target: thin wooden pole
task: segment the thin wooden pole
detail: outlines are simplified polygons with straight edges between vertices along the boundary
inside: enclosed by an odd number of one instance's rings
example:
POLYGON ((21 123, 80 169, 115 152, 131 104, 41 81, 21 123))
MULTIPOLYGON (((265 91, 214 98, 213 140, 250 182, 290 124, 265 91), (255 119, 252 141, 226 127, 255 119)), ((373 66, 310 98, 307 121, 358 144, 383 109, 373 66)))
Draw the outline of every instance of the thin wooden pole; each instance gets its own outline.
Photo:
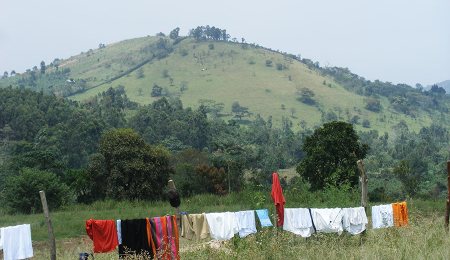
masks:
MULTIPOLYGON (((361 206, 365 208, 364 209, 367 215, 368 207, 368 180, 367 175, 364 168, 364 163, 362 159, 357 161, 357 165, 360 172, 361 195, 361 206)), ((366 230, 364 230, 360 238, 361 238, 360 243, 362 244, 366 235, 366 230)))
POLYGON ((49 213, 49 211, 46 198, 45 193, 44 191, 39 191, 40 196, 43 208, 43 210, 46 220, 48 228, 48 232, 50 247, 50 259, 52 260, 56 260, 56 246, 51 219, 49 213))
POLYGON ((446 202, 446 206, 445 223, 445 229, 448 233, 449 229, 449 221, 450 203, 450 159, 448 162, 447 160, 447 164, 448 182, 448 197, 446 202))
POLYGON ((368 203, 368 180, 367 175, 364 168, 364 164, 363 160, 358 160, 357 162, 358 168, 360 172, 361 193, 361 206, 367 209, 368 203))

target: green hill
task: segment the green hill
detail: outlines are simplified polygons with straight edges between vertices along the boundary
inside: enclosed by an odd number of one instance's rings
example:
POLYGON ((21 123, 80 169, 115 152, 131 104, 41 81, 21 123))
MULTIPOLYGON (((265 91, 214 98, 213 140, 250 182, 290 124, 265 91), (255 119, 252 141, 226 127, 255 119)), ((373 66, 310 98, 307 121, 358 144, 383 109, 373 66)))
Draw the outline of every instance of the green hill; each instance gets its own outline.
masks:
POLYGON ((288 54, 274 51, 252 44, 206 40, 199 41, 191 37, 185 37, 174 40, 164 37, 149 36, 111 44, 62 60, 56 60, 45 67, 45 74, 38 69, 28 71, 22 74, 0 80, 0 86, 13 86, 36 89, 84 102, 109 88, 123 86, 130 100, 143 104, 151 103, 160 97, 151 94, 155 85, 162 88, 161 95, 180 98, 185 106, 197 107, 201 103, 224 108, 215 115, 228 119, 232 119, 232 104, 237 101, 241 107, 247 107, 251 118, 258 114, 265 118, 272 116, 274 124, 281 125, 283 118, 289 118, 293 123, 294 130, 304 126, 314 126, 326 121, 338 119, 354 123, 358 129, 375 129, 382 132, 391 130, 392 126, 404 120, 411 130, 430 125, 433 120, 442 120, 443 116, 448 110, 448 100, 444 97, 436 97, 427 92, 420 92, 408 86, 379 82, 370 82, 342 68, 321 68, 317 63, 288 54), (376 108, 370 107, 369 103, 374 103, 376 108))

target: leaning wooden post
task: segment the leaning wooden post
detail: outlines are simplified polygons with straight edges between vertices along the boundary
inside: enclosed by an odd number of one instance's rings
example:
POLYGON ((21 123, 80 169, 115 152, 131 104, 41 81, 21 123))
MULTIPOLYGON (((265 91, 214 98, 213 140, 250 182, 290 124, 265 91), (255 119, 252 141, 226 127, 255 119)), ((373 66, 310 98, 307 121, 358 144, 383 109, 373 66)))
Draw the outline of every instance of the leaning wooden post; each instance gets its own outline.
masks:
POLYGON ((52 260, 56 260, 56 246, 55 239, 52 226, 51 219, 49 213, 46 197, 44 191, 39 191, 40 196, 43 208, 43 210, 46 220, 48 228, 48 232, 50 247, 50 259, 52 260))
POLYGON ((368 201, 368 179, 365 171, 364 166, 363 160, 358 160, 357 162, 358 168, 360 172, 361 193, 361 206, 365 208, 366 212, 367 211, 368 201))
POLYGON ((445 223, 445 228, 448 233, 449 229, 449 221, 450 203, 450 160, 448 161, 447 162, 447 166, 448 178, 447 176, 448 182, 448 197, 446 202, 446 206, 445 223))
MULTIPOLYGON (((361 206, 365 208, 364 209, 367 215, 368 199, 368 180, 367 175, 364 168, 364 163, 362 159, 357 161, 357 165, 360 172, 361 195, 361 206)), ((362 245, 365 235, 366 237, 366 230, 364 230, 361 237, 360 238, 360 242, 362 245)))

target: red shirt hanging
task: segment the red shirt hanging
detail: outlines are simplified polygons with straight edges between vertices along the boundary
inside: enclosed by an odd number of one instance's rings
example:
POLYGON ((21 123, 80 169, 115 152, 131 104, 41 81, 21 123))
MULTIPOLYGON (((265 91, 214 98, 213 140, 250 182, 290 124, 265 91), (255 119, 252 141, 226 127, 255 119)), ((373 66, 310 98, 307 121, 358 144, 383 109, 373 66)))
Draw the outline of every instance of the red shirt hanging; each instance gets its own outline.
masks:
POLYGON ((93 240, 94 246, 94 253, 100 253, 109 252, 115 250, 118 245, 117 231, 114 220, 96 220, 90 219, 86 221, 86 231, 89 237, 93 240))
POLYGON ((274 172, 272 175, 272 187, 271 196, 274 202, 276 208, 277 214, 277 226, 283 226, 284 220, 284 211, 285 199, 282 192, 282 188, 279 181, 278 173, 274 172))

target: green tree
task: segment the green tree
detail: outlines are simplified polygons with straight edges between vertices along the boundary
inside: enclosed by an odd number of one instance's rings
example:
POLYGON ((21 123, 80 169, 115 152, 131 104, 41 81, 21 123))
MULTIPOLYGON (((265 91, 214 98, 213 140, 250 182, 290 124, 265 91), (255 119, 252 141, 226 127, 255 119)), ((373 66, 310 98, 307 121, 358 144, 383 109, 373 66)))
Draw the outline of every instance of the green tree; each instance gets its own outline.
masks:
POLYGON ((107 176, 105 181, 107 186, 106 195, 108 198, 119 199, 160 199, 163 194, 163 189, 170 175, 173 171, 169 164, 169 152, 161 147, 153 147, 145 143, 141 136, 132 129, 115 129, 107 132, 102 136, 100 143, 100 152, 104 158, 104 166, 107 176))
POLYGON ((169 37, 174 40, 178 38, 179 36, 179 34, 180 28, 178 27, 174 29, 170 32, 169 37))
POLYGON ((300 163, 297 168, 297 172, 311 184, 311 189, 315 190, 322 189, 328 186, 337 186, 348 183, 352 186, 358 185, 358 171, 356 163, 357 159, 363 159, 366 155, 368 150, 368 146, 359 142, 359 138, 351 124, 339 121, 334 121, 326 124, 315 130, 311 136, 307 137, 303 145, 303 150, 307 155, 300 163))
POLYGON ((232 104, 232 112, 234 115, 234 117, 240 120, 242 120, 243 117, 247 117, 251 115, 248 108, 240 105, 238 101, 234 101, 232 104))
POLYGON ((417 194, 421 183, 427 170, 427 166, 423 159, 418 157, 414 155, 410 155, 407 160, 402 160, 394 167, 393 172, 396 177, 403 183, 404 190, 409 196, 413 196, 417 194))
POLYGON ((365 99, 365 104, 366 102, 365 108, 368 110, 375 112, 380 112, 382 108, 381 104, 379 100, 380 99, 371 98, 367 98, 369 99, 365 99))
POLYGON ((142 67, 140 68, 136 71, 136 78, 139 79, 143 78, 145 77, 143 68, 142 67))
POLYGON ((154 84, 152 88, 151 96, 154 97, 160 97, 162 94, 162 89, 163 91, 162 87, 161 87, 156 84, 154 84))
POLYGON ((4 193, 5 199, 4 203, 12 212, 27 213, 27 214, 42 211, 41 201, 40 200, 39 191, 44 190, 45 192, 49 207, 52 210, 57 209, 61 206, 66 204, 69 202, 70 194, 69 188, 53 173, 30 168, 25 168, 20 171, 19 175, 9 177, 6 182, 4 193))
POLYGON ((314 99, 312 98, 316 95, 315 94, 311 89, 307 88, 302 88, 297 92, 297 96, 298 94, 297 100, 301 101, 301 102, 309 105, 313 105, 316 103, 314 99))
POLYGON ((46 68, 45 62, 43 61, 41 61, 40 66, 40 70, 41 74, 45 74, 46 68))

